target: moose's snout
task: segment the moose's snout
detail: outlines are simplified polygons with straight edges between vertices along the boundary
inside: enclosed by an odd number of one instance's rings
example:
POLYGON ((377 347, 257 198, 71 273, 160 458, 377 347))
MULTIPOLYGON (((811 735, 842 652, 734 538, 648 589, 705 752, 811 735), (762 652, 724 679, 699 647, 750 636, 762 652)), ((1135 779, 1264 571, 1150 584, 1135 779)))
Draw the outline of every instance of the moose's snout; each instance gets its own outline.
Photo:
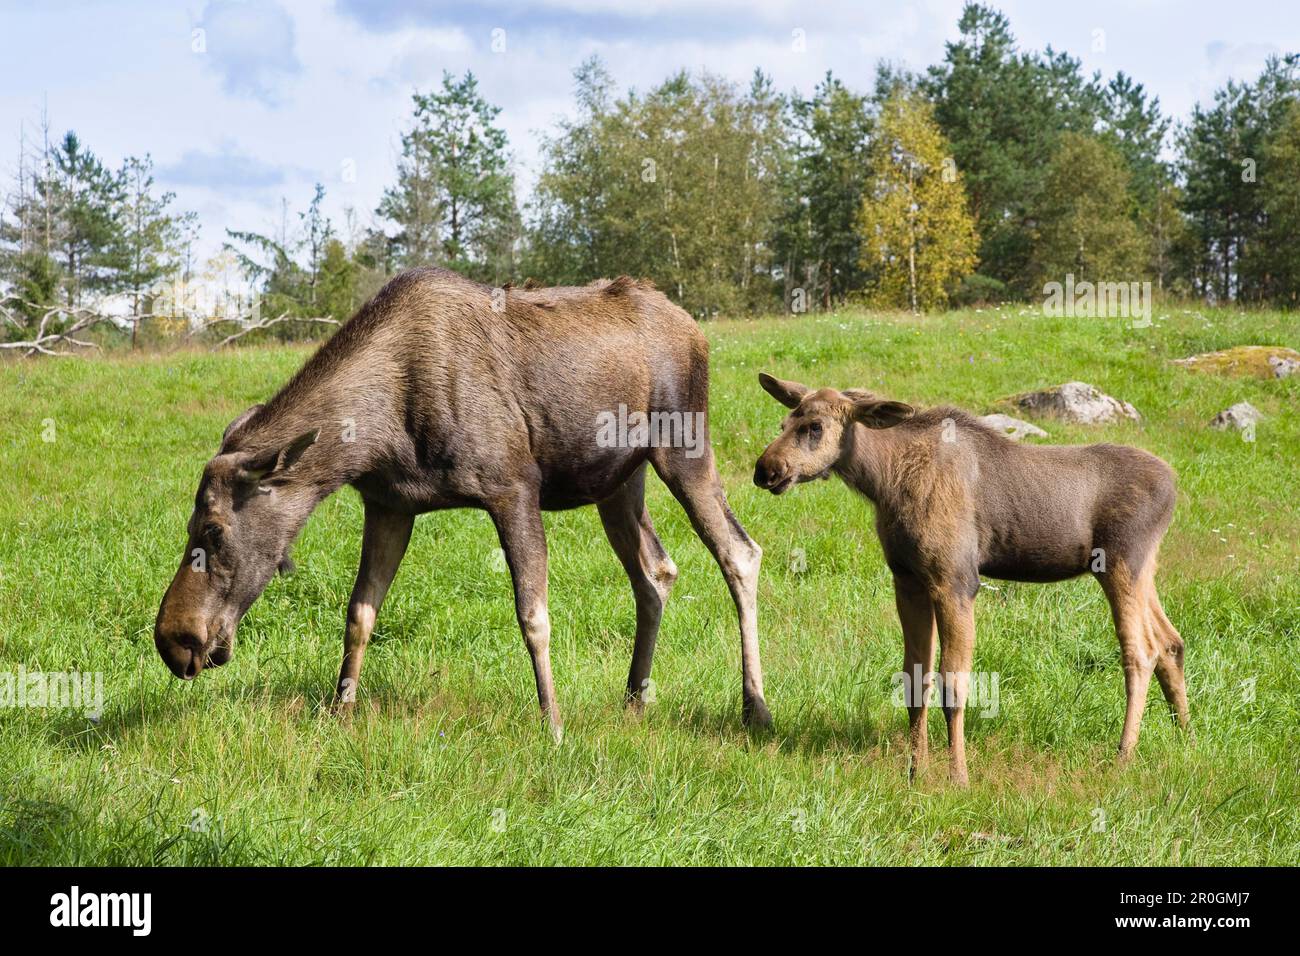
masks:
POLYGON ((169 670, 181 680, 192 680, 206 668, 220 666, 229 660, 233 652, 233 627, 222 624, 220 618, 212 620, 201 610, 188 605, 189 595, 178 591, 175 583, 165 596, 155 622, 155 647, 169 670))
POLYGON ((206 668, 223 666, 232 658, 234 646, 233 635, 223 631, 214 641, 206 641, 201 635, 201 628, 193 628, 170 631, 156 625, 155 634, 155 645, 163 660, 173 674, 182 680, 191 680, 206 668))
POLYGON ((178 585, 187 583, 179 574, 164 596, 155 623, 155 647, 168 668, 175 676, 184 680, 192 680, 201 672, 207 660, 206 630, 201 617, 192 608, 187 606, 186 595, 178 589, 178 585))
POLYGON ((207 657, 202 640, 196 635, 191 634, 173 635, 166 635, 160 629, 156 629, 155 638, 155 645, 165 664, 175 676, 184 680, 191 680, 202 671, 207 657))
POLYGON ((753 480, 757 487, 769 490, 774 494, 780 494, 788 488, 792 482, 785 468, 768 464, 764 455, 756 463, 753 480))

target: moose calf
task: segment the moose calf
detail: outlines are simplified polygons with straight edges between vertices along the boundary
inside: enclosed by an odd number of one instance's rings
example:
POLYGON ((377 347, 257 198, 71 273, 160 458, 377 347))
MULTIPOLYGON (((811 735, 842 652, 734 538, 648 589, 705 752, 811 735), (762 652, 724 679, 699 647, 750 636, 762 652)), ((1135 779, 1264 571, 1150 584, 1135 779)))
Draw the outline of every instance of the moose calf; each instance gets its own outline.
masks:
POLYGON ((1017 581, 1054 582, 1092 571, 1108 597, 1121 650, 1128 704, 1118 754, 1125 760, 1134 750, 1153 669, 1180 726, 1187 727, 1188 715, 1183 666, 1184 642, 1164 613, 1153 582, 1157 551, 1175 505, 1174 474, 1166 462, 1142 450, 1109 444, 1070 447, 1019 445, 959 409, 940 407, 916 413, 911 406, 860 390, 815 389, 761 374, 761 387, 792 411, 782 422, 782 433, 762 454, 755 467, 754 484, 779 495, 795 484, 835 474, 874 503, 878 536, 894 581, 896 604, 904 636, 904 674, 925 673, 925 689, 908 694, 908 707, 913 776, 927 757, 926 706, 931 688, 936 630, 942 651, 941 678, 953 781, 967 783, 963 724, 975 635, 973 604, 983 576, 1017 581))

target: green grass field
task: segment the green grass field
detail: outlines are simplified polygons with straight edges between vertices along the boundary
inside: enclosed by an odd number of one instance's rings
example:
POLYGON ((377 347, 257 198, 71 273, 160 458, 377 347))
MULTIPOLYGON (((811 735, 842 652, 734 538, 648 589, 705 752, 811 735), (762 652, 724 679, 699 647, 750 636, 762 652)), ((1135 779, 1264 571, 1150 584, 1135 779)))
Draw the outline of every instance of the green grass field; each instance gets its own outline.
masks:
POLYGON ((423 516, 370 645, 356 715, 337 720, 326 707, 340 661, 343 615, 360 551, 361 501, 347 488, 314 514, 294 550, 299 572, 273 582, 242 623, 233 662, 186 685, 169 675, 151 643, 157 603, 180 558, 197 478, 231 417, 272 393, 308 355, 304 349, 251 348, 223 353, 0 364, 0 670, 104 672, 105 709, 97 724, 75 710, 0 709, 0 864, 1300 864, 1300 413, 1300 376, 1284 381, 1221 378, 1172 366, 1170 359, 1242 343, 1300 346, 1300 320, 1280 314, 1170 309, 1145 330, 1118 319, 1052 319, 1012 306, 926 318, 858 313, 711 324, 713 439, 734 512, 765 550, 759 617, 774 735, 749 737, 740 725, 739 634, 721 575, 660 482, 650 479, 650 509, 681 574, 665 614, 654 671, 657 700, 638 721, 620 707, 634 624, 631 592, 591 508, 549 516, 554 667, 567 735, 556 747, 537 716, 533 680, 489 518, 472 511, 423 516), (751 486, 752 465, 784 413, 755 383, 759 369, 818 385, 865 386, 917 404, 956 403, 982 414, 1011 393, 1078 378, 1137 405, 1144 422, 1095 430, 1045 423, 1055 442, 1131 442, 1165 457, 1179 471, 1180 499, 1157 579, 1168 613, 1185 638, 1194 741, 1174 731, 1154 681, 1137 758, 1123 769, 1113 763, 1124 708, 1118 649, 1103 594, 1091 578, 1049 586, 996 583, 978 599, 975 669, 1000 675, 997 715, 967 717, 971 789, 947 786, 942 712, 931 711, 932 768, 912 787, 906 779, 905 712, 890 701, 902 640, 868 505, 837 482, 809 484, 778 500, 751 486), (1267 415, 1252 442, 1204 427, 1216 411, 1245 398, 1267 415))

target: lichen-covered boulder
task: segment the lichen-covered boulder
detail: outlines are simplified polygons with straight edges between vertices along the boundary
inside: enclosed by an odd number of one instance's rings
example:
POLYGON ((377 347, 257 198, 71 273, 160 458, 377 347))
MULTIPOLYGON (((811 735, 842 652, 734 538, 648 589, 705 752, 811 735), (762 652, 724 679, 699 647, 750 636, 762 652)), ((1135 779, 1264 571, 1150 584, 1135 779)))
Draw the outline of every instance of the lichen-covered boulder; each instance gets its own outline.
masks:
POLYGON ((1244 376, 1265 379, 1283 378, 1300 371, 1300 353, 1288 347, 1248 345, 1235 347, 1174 360, 1175 364, 1197 371, 1233 376, 1244 376))

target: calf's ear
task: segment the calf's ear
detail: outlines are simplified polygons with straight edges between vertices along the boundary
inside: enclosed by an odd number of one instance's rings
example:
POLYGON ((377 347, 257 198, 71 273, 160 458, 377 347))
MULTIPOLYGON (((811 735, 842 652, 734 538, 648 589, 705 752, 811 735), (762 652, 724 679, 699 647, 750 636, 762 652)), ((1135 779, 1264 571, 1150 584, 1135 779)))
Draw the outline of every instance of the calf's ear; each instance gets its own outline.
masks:
POLYGON ((880 429, 891 427, 915 415, 915 409, 906 403, 871 398, 856 400, 853 405, 852 419, 868 427, 880 429))
POLYGON ((807 386, 796 382, 778 379, 765 373, 759 373, 758 379, 762 388, 775 398, 779 402, 789 408, 797 407, 809 390, 807 386))
POLYGON ((252 452, 240 463, 239 478, 246 482, 257 482, 270 477, 277 477, 288 471, 317 439, 319 435, 319 428, 304 432, 285 445, 260 452, 252 452))

